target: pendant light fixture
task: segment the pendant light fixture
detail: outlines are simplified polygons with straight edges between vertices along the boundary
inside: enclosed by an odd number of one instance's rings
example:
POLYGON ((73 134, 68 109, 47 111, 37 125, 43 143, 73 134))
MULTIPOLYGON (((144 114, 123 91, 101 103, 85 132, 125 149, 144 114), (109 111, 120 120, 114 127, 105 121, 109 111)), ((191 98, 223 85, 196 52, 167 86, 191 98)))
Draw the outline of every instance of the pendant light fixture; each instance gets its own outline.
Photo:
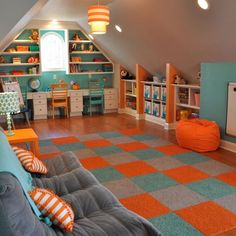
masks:
POLYGON ((107 6, 101 6, 98 0, 98 5, 88 7, 88 24, 91 25, 91 33, 94 34, 105 34, 107 29, 107 25, 109 25, 110 18, 110 14, 109 9, 107 6))

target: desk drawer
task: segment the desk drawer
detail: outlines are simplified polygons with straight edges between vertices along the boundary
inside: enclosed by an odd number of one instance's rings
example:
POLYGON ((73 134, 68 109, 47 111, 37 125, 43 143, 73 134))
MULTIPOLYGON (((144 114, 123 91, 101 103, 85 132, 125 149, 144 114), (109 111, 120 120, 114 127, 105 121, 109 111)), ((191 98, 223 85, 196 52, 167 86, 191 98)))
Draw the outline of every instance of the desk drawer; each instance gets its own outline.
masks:
POLYGON ((37 105, 35 106, 34 104, 34 115, 47 115, 47 106, 45 105, 37 105))
POLYGON ((70 97, 79 97, 83 96, 83 91, 70 91, 70 97))
POLYGON ((117 89, 104 89, 104 94, 106 95, 108 95, 115 94, 113 95, 117 94, 117 89))
POLYGON ((34 105, 46 105, 47 104, 47 100, 45 99, 34 99, 33 101, 34 105))
POLYGON ((74 96, 70 97, 70 102, 72 103, 76 102, 75 103, 83 101, 83 97, 81 96, 72 97, 74 96))
POLYGON ((83 105, 82 100, 81 102, 71 103, 71 104, 70 108, 72 109, 70 109, 71 111, 72 112, 78 112, 83 111, 83 105))
POLYGON ((42 93, 36 92, 38 93, 34 93, 32 96, 33 99, 44 99, 42 98, 46 99, 47 98, 47 94, 46 93, 42 93))
POLYGON ((105 100, 105 109, 117 109, 118 107, 118 105, 117 100, 105 100))
POLYGON ((117 100, 117 98, 116 94, 112 94, 108 95, 105 95, 105 98, 103 99, 108 100, 117 100))

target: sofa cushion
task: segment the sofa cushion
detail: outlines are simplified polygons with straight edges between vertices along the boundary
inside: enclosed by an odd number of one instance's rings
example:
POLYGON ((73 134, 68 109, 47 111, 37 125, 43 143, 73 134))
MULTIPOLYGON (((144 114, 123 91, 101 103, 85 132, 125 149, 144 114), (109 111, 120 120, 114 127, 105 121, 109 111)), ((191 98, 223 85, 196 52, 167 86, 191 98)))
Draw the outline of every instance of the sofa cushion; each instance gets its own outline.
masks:
POLYGON ((73 230, 74 220, 74 215, 73 211, 69 205, 68 203, 67 203, 53 192, 51 190, 40 188, 34 188, 29 194, 36 204, 44 217, 49 217, 49 218, 54 225, 56 225, 65 231, 70 232, 73 230))
POLYGON ((0 235, 9 236, 21 236, 25 235, 30 236, 54 236, 56 235, 54 231, 44 223, 39 221, 37 217, 33 214, 32 210, 28 202, 23 193, 21 186, 16 178, 12 175, 8 173, 0 173, 0 231, 0 235))
POLYGON ((46 174, 48 173, 48 170, 44 163, 41 161, 31 152, 22 148, 16 146, 12 146, 12 148, 15 153, 23 166, 27 171, 35 173, 46 174))
MULTIPOLYGON (((34 178, 33 184, 40 187, 49 188, 68 202, 72 207, 75 214, 75 223, 72 235, 89 236, 87 235, 100 236, 108 235, 117 236, 125 235, 123 236, 156 236, 161 235, 149 222, 136 214, 126 209, 110 191, 100 184, 94 176, 87 170, 80 165, 80 167, 66 173, 48 178, 34 178)), ((65 154, 64 158, 66 158, 65 154)))

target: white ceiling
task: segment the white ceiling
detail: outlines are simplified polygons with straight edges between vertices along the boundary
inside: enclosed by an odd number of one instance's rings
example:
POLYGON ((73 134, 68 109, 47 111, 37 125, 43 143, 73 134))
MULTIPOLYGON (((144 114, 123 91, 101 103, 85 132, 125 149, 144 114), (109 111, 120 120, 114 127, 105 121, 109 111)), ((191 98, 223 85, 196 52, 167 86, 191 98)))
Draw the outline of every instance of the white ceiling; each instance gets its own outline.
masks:
MULTIPOLYGON (((99 2, 96 0, 49 0, 48 2, 34 18, 34 19, 47 20, 51 20, 56 19, 62 21, 77 21, 82 17, 84 17, 87 13, 88 6, 95 5, 99 2)), ((112 2, 112 0, 99 0, 100 5, 106 5, 112 2)))
MULTIPOLYGON (((236 49, 235 45, 236 31, 235 29, 236 17, 235 11, 236 7, 236 0, 217 0, 211 1, 211 7, 209 11, 203 11, 196 4, 197 0, 104 0, 100 0, 100 4, 108 4, 111 11, 111 22, 107 34, 99 36, 95 36, 95 40, 109 55, 115 62, 125 65, 130 71, 134 72, 136 62, 147 68, 153 74, 159 71, 164 71, 165 63, 172 63, 183 72, 184 75, 190 80, 196 76, 202 62, 215 62, 236 61, 236 49), (114 24, 118 24, 123 28, 123 33, 118 33, 114 28, 114 24)), ((83 29, 88 32, 90 31, 87 21, 87 8, 91 5, 96 4, 98 0, 49 0, 48 2, 34 18, 43 20, 54 19, 78 22, 83 29)))

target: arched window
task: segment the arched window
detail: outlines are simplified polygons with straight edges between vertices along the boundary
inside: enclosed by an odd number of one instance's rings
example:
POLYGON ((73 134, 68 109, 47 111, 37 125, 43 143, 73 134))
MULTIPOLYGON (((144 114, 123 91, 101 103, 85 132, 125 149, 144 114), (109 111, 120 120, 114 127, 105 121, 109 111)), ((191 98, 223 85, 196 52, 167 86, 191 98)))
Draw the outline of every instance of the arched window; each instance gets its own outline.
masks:
POLYGON ((44 34, 41 38, 41 46, 40 44, 41 50, 41 61, 42 71, 58 71, 65 70, 66 66, 65 65, 66 57, 65 42, 62 36, 59 34, 55 32, 49 32, 44 34))

